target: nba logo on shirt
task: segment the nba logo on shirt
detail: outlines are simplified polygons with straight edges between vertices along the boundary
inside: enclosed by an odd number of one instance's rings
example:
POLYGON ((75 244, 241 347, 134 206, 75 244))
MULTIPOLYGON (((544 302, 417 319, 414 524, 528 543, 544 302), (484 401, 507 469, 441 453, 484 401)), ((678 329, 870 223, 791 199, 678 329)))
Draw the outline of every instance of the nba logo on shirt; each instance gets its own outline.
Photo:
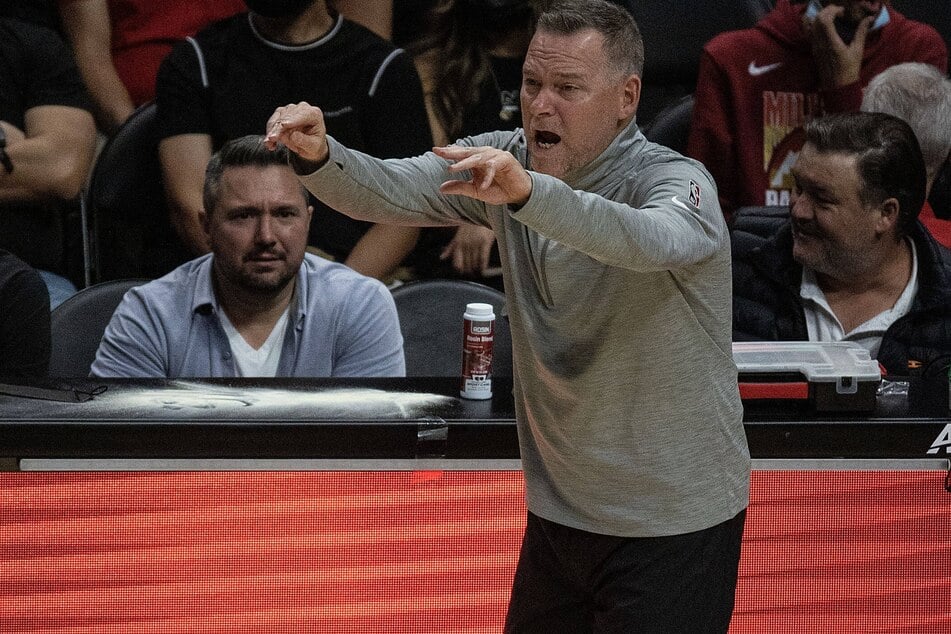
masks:
POLYGON ((691 180, 689 182, 689 194, 688 199, 690 203, 696 207, 700 207, 701 197, 701 192, 700 187, 695 181, 691 180))

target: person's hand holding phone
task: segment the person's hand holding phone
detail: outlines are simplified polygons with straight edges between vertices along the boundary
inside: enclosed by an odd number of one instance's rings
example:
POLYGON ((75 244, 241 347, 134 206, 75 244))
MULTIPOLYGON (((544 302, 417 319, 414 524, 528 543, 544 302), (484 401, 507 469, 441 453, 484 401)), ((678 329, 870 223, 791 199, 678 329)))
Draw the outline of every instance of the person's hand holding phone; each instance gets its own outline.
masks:
POLYGON ((803 25, 809 37, 813 55, 817 65, 821 87, 829 89, 848 85, 859 80, 866 36, 875 16, 863 18, 855 28, 854 35, 849 42, 845 42, 835 23, 845 18, 846 7, 830 4, 816 11, 814 9, 817 2, 812 1, 804 14, 803 25))

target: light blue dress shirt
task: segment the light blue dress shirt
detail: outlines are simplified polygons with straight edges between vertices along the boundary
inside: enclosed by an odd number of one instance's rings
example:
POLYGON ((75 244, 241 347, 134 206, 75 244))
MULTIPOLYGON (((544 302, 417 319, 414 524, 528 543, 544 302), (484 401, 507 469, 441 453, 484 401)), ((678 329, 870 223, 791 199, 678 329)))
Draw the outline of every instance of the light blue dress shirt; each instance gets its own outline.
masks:
MULTIPOLYGON (((92 377, 172 378, 233 377, 237 374, 230 345, 218 317, 221 308, 215 295, 212 282, 212 258, 210 254, 188 262, 163 277, 128 291, 107 326, 91 370, 92 377)), ((345 266, 307 253, 298 274, 296 295, 289 309, 289 320, 277 372, 277 377, 301 377, 404 376, 405 365, 399 321, 391 294, 381 282, 362 275, 345 266)))

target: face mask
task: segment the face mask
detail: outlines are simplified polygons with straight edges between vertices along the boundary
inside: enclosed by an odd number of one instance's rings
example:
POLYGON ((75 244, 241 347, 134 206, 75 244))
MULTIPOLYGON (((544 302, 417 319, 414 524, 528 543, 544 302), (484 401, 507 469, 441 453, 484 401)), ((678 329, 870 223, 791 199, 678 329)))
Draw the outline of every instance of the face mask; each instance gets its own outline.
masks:
POLYGON ((290 18, 299 16, 312 4, 314 0, 245 0, 245 3, 252 12, 263 17, 270 18, 290 18))
MULTIPOLYGON (((836 29, 839 35, 846 44, 850 43, 854 37, 855 32, 857 25, 843 19, 837 18, 835 22, 836 29)), ((890 22, 890 16, 886 6, 883 5, 877 17, 870 28, 870 32, 880 29, 890 22)), ((815 17, 823 7, 821 0, 810 0, 805 13, 805 17, 811 20, 816 18, 815 17)))

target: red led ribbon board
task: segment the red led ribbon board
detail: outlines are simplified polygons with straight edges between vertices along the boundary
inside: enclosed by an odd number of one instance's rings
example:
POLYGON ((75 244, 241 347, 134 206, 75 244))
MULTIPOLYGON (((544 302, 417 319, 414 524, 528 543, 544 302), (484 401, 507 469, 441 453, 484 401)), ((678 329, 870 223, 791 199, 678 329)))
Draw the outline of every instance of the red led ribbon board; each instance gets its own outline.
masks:
MULTIPOLYGON (((475 471, 471 472, 219 472, 154 473, 0 473, 0 632, 37 632, 327 632, 500 632, 524 522, 523 484, 520 471, 475 471)), ((733 632, 951 631, 948 598, 951 594, 951 495, 943 490, 944 473, 933 471, 756 471, 752 477, 752 501, 746 525, 733 632)))

